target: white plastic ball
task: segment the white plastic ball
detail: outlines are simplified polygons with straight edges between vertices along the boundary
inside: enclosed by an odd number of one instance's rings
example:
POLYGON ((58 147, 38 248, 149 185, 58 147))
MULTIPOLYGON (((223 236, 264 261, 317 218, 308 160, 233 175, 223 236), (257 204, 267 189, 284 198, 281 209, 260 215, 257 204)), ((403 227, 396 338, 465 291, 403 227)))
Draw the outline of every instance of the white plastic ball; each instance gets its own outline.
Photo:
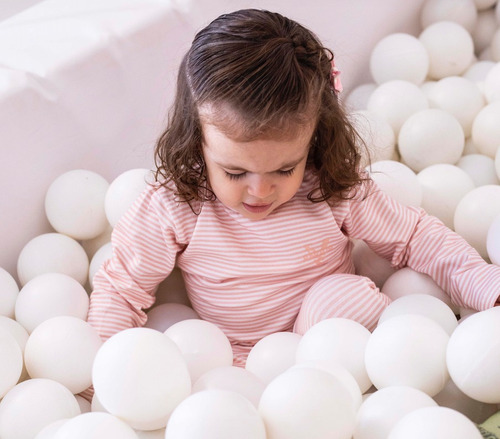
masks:
POLYGON ((111 241, 111 237, 113 229, 109 224, 103 233, 92 239, 79 241, 87 254, 90 261, 97 251, 103 246, 111 241))
POLYGON ((19 292, 19 288, 14 278, 4 269, 0 267, 0 316, 5 316, 11 318, 15 317, 14 316, 15 303, 19 292))
POLYGON ((357 86, 348 94, 344 102, 345 106, 351 110, 349 111, 366 110, 368 101, 372 93, 378 86, 374 83, 366 83, 357 86))
MULTIPOLYGON (((351 113, 352 122, 358 133, 361 137, 367 147, 371 162, 392 159, 395 153, 396 145, 396 141, 394 131, 388 122, 375 114, 367 110, 364 110, 351 113)), ((368 164, 367 157, 364 157, 364 165, 368 164)))
POLYGON ((0 399, 3 397, 16 385, 20 378, 23 366, 23 360, 22 351, 18 343, 12 334, 6 329, 0 327, 0 350, 1 354, 0 359, 0 399))
POLYGON ((461 413, 471 420, 476 423, 482 423, 489 417, 498 411, 497 405, 484 403, 471 398, 462 392, 451 379, 450 379, 442 391, 433 397, 434 400, 439 406, 451 408, 461 413))
MULTIPOLYGON (((18 344, 21 350, 22 356, 23 361, 24 359, 24 352, 26 343, 29 337, 29 335, 25 328, 18 322, 15 320, 4 316, 0 316, 0 330, 4 329, 8 331, 14 338, 18 344)), ((24 360, 23 365, 19 382, 29 378, 28 372, 25 367, 24 360)))
POLYGON ((373 281, 379 289, 389 277, 396 272, 396 268, 392 267, 388 260, 378 255, 362 240, 353 240, 352 258, 354 265, 356 274, 358 275, 367 277, 373 281))
POLYGON ((29 375, 33 378, 49 378, 62 384, 75 394, 83 391, 92 385, 92 365, 98 350, 102 346, 102 341, 96 330, 87 322, 72 316, 59 316, 47 320, 38 325, 31 334, 26 344, 25 351, 25 362, 29 375))
POLYGON ((290 332, 277 332, 266 336, 261 339, 253 346, 248 355, 246 362, 245 368, 256 376, 266 384, 267 384, 278 375, 294 365, 295 363, 297 348, 302 336, 298 334, 290 332))
POLYGON ((475 83, 468 79, 458 76, 451 76, 438 80, 428 97, 431 107, 443 110, 455 117, 462 127, 465 137, 469 137, 471 135, 473 120, 485 104, 485 100, 481 91, 475 83))
POLYGON ((245 397, 235 392, 215 389, 202 391, 191 395, 179 404, 170 417, 165 434, 165 439, 197 439, 201 438, 208 439, 270 439, 266 434, 266 427, 256 408, 245 397))
POLYGON ((442 438, 444 434, 453 439, 482 439, 482 436, 475 424, 460 413, 454 410, 444 407, 425 407, 411 412, 398 421, 387 437, 387 439, 438 439, 442 438))
POLYGON ((391 126, 396 136, 397 136, 402 125, 409 116, 421 110, 428 108, 429 104, 426 96, 419 86, 408 81, 400 80, 392 80, 379 85, 372 93, 367 104, 367 110, 386 120, 391 126))
POLYGON ((367 169, 371 177, 377 184, 381 190, 402 204, 409 206, 420 207, 422 200, 422 190, 416 174, 410 167, 400 162, 392 160, 383 160, 371 164, 367 169))
POLYGON ((109 186, 108 182, 101 176, 94 172, 86 170, 72 170, 61 175, 52 182, 47 191, 45 199, 45 212, 50 223, 57 232, 67 235, 75 239, 90 239, 96 237, 104 231, 108 225, 104 209, 104 199, 109 186))
POLYGON ((89 261, 84 249, 78 242, 68 236, 57 233, 47 233, 38 236, 29 241, 22 249, 17 262, 17 272, 21 286, 25 285, 30 280, 39 275, 47 273, 60 273, 65 274, 73 278, 83 285, 87 282, 88 275, 89 261))
POLYGON ((474 247, 483 258, 487 258, 487 251, 486 244, 488 231, 494 219, 500 212, 500 185, 484 185, 476 188, 466 194, 458 204, 455 211, 454 222, 454 229, 460 235, 473 247, 474 247))
POLYGON ((491 42, 494 35, 498 27, 494 9, 490 9, 488 10, 483 10, 478 13, 477 21, 471 34, 474 44, 475 52, 479 53, 488 47, 491 42))
POLYGON ((496 307, 471 315, 459 325, 450 338, 447 351, 447 364, 450 375, 457 387, 468 396, 478 401, 496 404, 500 403, 500 365, 500 345, 495 337, 488 337, 487 334, 498 334, 500 330, 500 307, 496 307))
POLYGON ((472 63, 462 75, 462 77, 466 78, 473 82, 481 89, 480 84, 484 82, 489 72, 496 64, 495 62, 491 61, 478 61, 473 63, 472 63))
POLYGON ((32 439, 46 426, 60 419, 71 418, 80 414, 80 408, 73 394, 60 383, 47 379, 30 379, 18 384, 6 394, 0 403, 0 438, 5 439, 32 439))
POLYGON ((382 38, 375 46, 370 57, 370 70, 375 82, 379 84, 396 79, 408 81, 418 85, 422 83, 426 77, 429 69, 429 57, 425 48, 421 42, 414 36, 404 33, 395 33, 382 38))
POLYGON ((472 37, 464 27, 454 22, 448 21, 440 21, 427 26, 420 35, 419 39, 426 48, 430 58, 429 75, 430 79, 440 79, 448 76, 461 75, 472 62, 474 54, 474 49, 472 37))
POLYGON ((429 318, 440 325, 446 332, 450 336, 458 324, 457 319, 453 311, 444 302, 433 296, 426 294, 414 294, 401 297, 389 304, 387 308, 381 314, 378 324, 382 324, 391 318, 402 315, 415 314, 421 315, 429 318))
POLYGON ((401 385, 413 387, 433 396, 443 389, 449 378, 446 366, 446 349, 449 337, 445 330, 437 323, 429 318, 421 315, 406 314, 391 318, 381 324, 375 329, 370 337, 366 346, 365 364, 368 375, 375 386, 379 389, 390 386, 401 385))
POLYGON ((456 118, 444 110, 434 108, 422 110, 409 117, 403 124, 399 133, 398 140, 399 151, 402 159, 408 166, 416 172, 418 172, 431 165, 442 163, 455 164, 460 158, 463 152, 465 139, 462 127, 456 118))
POLYGON ((485 78, 484 83, 484 95, 489 103, 500 101, 500 62, 499 62, 491 68, 485 78))
POLYGON ((150 179, 151 181, 151 170, 140 168, 138 169, 131 169, 124 172, 114 179, 109 186, 105 195, 104 205, 106 217, 113 228, 120 219, 144 190, 147 186, 150 179))
POLYGON ((418 272, 408 267, 403 267, 388 278, 382 287, 381 292, 394 301, 407 295, 416 294, 427 294, 436 297, 442 301, 453 310, 456 311, 456 307, 452 304, 450 296, 427 274, 418 272))
POLYGON ((351 439, 355 424, 355 413, 350 395, 343 383, 330 373, 317 369, 305 367, 292 368, 275 378, 266 388, 260 400, 259 411, 265 423, 267 432, 267 439, 307 439, 312 438, 351 439))
POLYGON ((34 439, 54 439, 56 434, 59 429, 64 423, 68 421, 68 419, 60 419, 46 426, 36 435, 34 439))
POLYGON ((198 314, 189 306, 179 303, 164 303, 152 308, 147 314, 148 320, 144 326, 150 328, 155 329, 161 332, 165 332, 168 328, 174 324, 184 320, 195 319, 199 318, 198 314))
POLYGON ((243 368, 234 366, 225 366, 212 369, 203 374, 193 385, 192 393, 198 392, 203 390, 216 389, 232 391, 240 394, 246 398, 257 408, 261 395, 265 388, 264 382, 251 372, 243 368))
POLYGON ((323 359, 321 360, 313 360, 299 363, 292 367, 306 367, 325 371, 331 374, 343 384, 350 394, 354 411, 357 412, 362 402, 363 395, 357 382, 351 373, 337 361, 330 359, 323 359))
POLYGON ((435 164, 425 168, 416 175, 422 189, 422 200, 421 207, 425 209, 427 213, 437 217, 448 227, 452 229, 454 225, 453 222, 456 206, 466 193, 475 188, 475 183, 469 174, 464 170, 457 166, 448 164, 435 164))
POLYGON ((297 364, 305 362, 320 360, 330 360, 338 362, 340 365, 346 368, 348 372, 352 374, 359 386, 362 393, 369 389, 372 384, 365 369, 365 351, 366 345, 371 334, 364 326, 352 320, 341 318, 331 318, 319 322, 312 326, 303 336, 297 348, 296 359, 297 364))
POLYGON ((38 276, 28 282, 20 291, 16 302, 15 311, 16 320, 30 333, 41 323, 50 318, 63 315, 76 317, 86 321, 89 305, 89 296, 83 287, 74 279, 64 274, 56 273, 47 273, 38 276))
POLYGON ((95 413, 87 413, 81 414, 70 419, 61 426, 60 426, 55 435, 54 439, 109 439, 138 439, 137 435, 132 428, 123 421, 118 418, 107 413, 97 412, 95 413))
POLYGON ((90 262, 89 269, 89 273, 88 278, 90 287, 93 288, 93 279, 98 270, 99 270, 104 262, 112 256, 112 246, 111 241, 105 244, 95 253, 90 262))
POLYGON ((457 23, 464 27, 468 32, 472 32, 475 27, 477 20, 477 10, 473 0, 426 0, 423 5, 421 12, 421 22, 423 29, 434 23, 447 20, 457 23))
POLYGON ((193 383, 203 374, 209 370, 218 367, 233 365, 233 353, 231 345, 227 337, 220 328, 210 322, 198 319, 191 319, 178 322, 168 328, 164 333, 167 336, 178 346, 186 362, 193 383))
POLYGON ((500 181, 496 173, 495 162, 491 157, 481 154, 470 154, 460 158, 456 166, 465 171, 472 179, 476 187, 487 185, 496 185, 500 184, 500 181))
POLYGON ((500 213, 492 221, 487 233, 486 240, 486 244, 487 254, 489 258, 492 263, 500 266, 500 213))
POLYGON ((4 316, 0 316, 0 329, 4 329, 8 331, 16 340, 23 353, 25 348, 26 343, 29 337, 29 334, 21 324, 15 320, 4 316))
POLYGON ((500 102, 494 102, 485 106, 478 114, 474 120, 472 128, 472 139, 479 152, 490 157, 494 158, 497 150, 500 145, 500 125, 498 122, 500 119, 500 102))
POLYGON ((135 429, 152 430, 164 427, 171 412, 191 392, 191 381, 186 363, 174 342, 160 332, 149 328, 131 328, 119 332, 105 341, 95 357, 92 374, 95 393, 101 403, 108 412, 123 419, 135 429))
POLYGON ((500 147, 496 150, 494 162, 495 166, 495 170, 498 178, 500 179, 500 147))
POLYGON ((394 425, 407 414, 419 408, 437 406, 436 402, 427 394, 415 388, 406 386, 390 386, 376 391, 367 398, 362 404, 357 414, 356 427, 354 432, 353 439, 386 439, 394 425))

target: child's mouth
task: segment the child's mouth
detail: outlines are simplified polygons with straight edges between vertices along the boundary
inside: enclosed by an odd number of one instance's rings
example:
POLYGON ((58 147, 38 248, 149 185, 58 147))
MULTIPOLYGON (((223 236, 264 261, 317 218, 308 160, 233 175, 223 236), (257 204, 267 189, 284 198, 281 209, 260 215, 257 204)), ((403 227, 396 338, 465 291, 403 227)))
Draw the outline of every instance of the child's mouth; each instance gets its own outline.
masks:
POLYGON ((261 213, 266 211, 271 207, 272 203, 268 204, 252 204, 242 203, 245 209, 250 212, 253 213, 261 213))

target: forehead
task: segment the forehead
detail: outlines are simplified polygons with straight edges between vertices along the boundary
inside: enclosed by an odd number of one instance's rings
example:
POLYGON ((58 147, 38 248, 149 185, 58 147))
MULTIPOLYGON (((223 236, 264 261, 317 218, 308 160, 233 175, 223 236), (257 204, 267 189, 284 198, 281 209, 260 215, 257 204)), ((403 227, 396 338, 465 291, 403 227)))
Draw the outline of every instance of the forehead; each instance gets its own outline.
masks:
POLYGON ((316 124, 316 118, 308 114, 301 114, 277 116, 270 120, 259 121, 255 117, 249 116, 246 117, 228 104, 220 104, 216 105, 208 104, 204 104, 198 108, 203 138, 206 135, 207 127, 211 126, 214 127, 228 138, 238 142, 249 142, 255 140, 277 140, 290 141, 313 129, 316 124))
POLYGON ((203 153, 208 165, 213 164, 229 170, 239 170, 260 173, 274 172, 288 167, 294 166, 307 158, 312 133, 312 129, 302 131, 295 137, 288 140, 268 138, 261 138, 249 141, 238 141, 227 136, 215 126, 210 124, 204 124, 204 130, 203 153))

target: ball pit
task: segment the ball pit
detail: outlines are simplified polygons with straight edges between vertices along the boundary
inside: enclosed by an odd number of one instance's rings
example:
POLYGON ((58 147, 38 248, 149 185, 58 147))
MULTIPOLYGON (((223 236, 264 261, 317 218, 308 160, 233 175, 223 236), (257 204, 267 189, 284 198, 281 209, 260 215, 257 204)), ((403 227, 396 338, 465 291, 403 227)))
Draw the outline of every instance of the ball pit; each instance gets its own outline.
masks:
MULTIPOLYGON (((55 231, 27 240, 17 261, 17 274, 0 269, 0 437, 7 439, 119 438, 192 439, 197 438, 308 439, 315 436, 335 439, 442 438, 442 430, 455 439, 481 438, 476 426, 499 409, 498 343, 490 335, 500 331, 500 309, 477 312, 458 322, 459 309, 431 278, 406 268, 397 270, 369 250, 364 242, 355 243, 356 272, 370 277, 393 300, 373 333, 340 318, 321 322, 301 336, 291 333, 272 333, 254 346, 245 369, 232 366, 232 349, 223 332, 199 320, 184 292, 161 299, 184 303, 157 303, 148 313, 147 327, 123 331, 105 343, 96 338, 93 329, 85 321, 93 275, 110 253, 110 232, 145 185, 150 171, 144 168, 127 170, 110 183, 92 170, 75 169, 61 174, 48 189, 45 201, 46 218, 55 231), (77 394, 92 384, 96 391, 92 405, 77 394), (438 314, 446 330, 427 317, 438 314), (433 311, 430 304, 438 302, 439 311, 433 311)), ((424 208, 467 239, 483 257, 498 265, 500 260, 498 199, 500 172, 500 78, 500 8, 494 0, 427 0, 421 10, 421 34, 392 33, 375 45, 369 62, 373 82, 358 85, 342 98, 370 151, 373 163, 367 168, 380 187, 403 203, 424 208)))

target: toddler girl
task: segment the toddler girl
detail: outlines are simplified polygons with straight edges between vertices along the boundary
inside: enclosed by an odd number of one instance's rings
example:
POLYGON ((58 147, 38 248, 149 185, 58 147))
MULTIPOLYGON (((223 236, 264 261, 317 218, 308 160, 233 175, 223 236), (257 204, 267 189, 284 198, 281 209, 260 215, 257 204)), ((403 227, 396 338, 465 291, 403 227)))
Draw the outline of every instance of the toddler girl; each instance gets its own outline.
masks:
POLYGON ((143 325, 146 321, 145 310, 155 303, 154 289, 177 265, 182 271, 190 301, 200 317, 221 327, 233 345, 236 365, 243 365, 250 348, 265 335, 281 331, 294 331, 300 334, 322 319, 337 317, 351 318, 373 331, 380 315, 390 301, 370 279, 354 275, 351 238, 361 239, 398 269, 405 266, 431 276, 458 306, 482 310, 493 307, 500 294, 500 267, 488 264, 460 237, 421 209, 401 205, 381 192, 360 167, 360 142, 337 97, 341 86, 332 55, 312 33, 299 24, 274 12, 248 9, 220 16, 197 34, 180 67, 176 97, 167 128, 156 146, 157 171, 155 183, 149 186, 115 228, 112 237, 113 255, 95 276, 88 320, 105 339, 124 328, 143 325))

